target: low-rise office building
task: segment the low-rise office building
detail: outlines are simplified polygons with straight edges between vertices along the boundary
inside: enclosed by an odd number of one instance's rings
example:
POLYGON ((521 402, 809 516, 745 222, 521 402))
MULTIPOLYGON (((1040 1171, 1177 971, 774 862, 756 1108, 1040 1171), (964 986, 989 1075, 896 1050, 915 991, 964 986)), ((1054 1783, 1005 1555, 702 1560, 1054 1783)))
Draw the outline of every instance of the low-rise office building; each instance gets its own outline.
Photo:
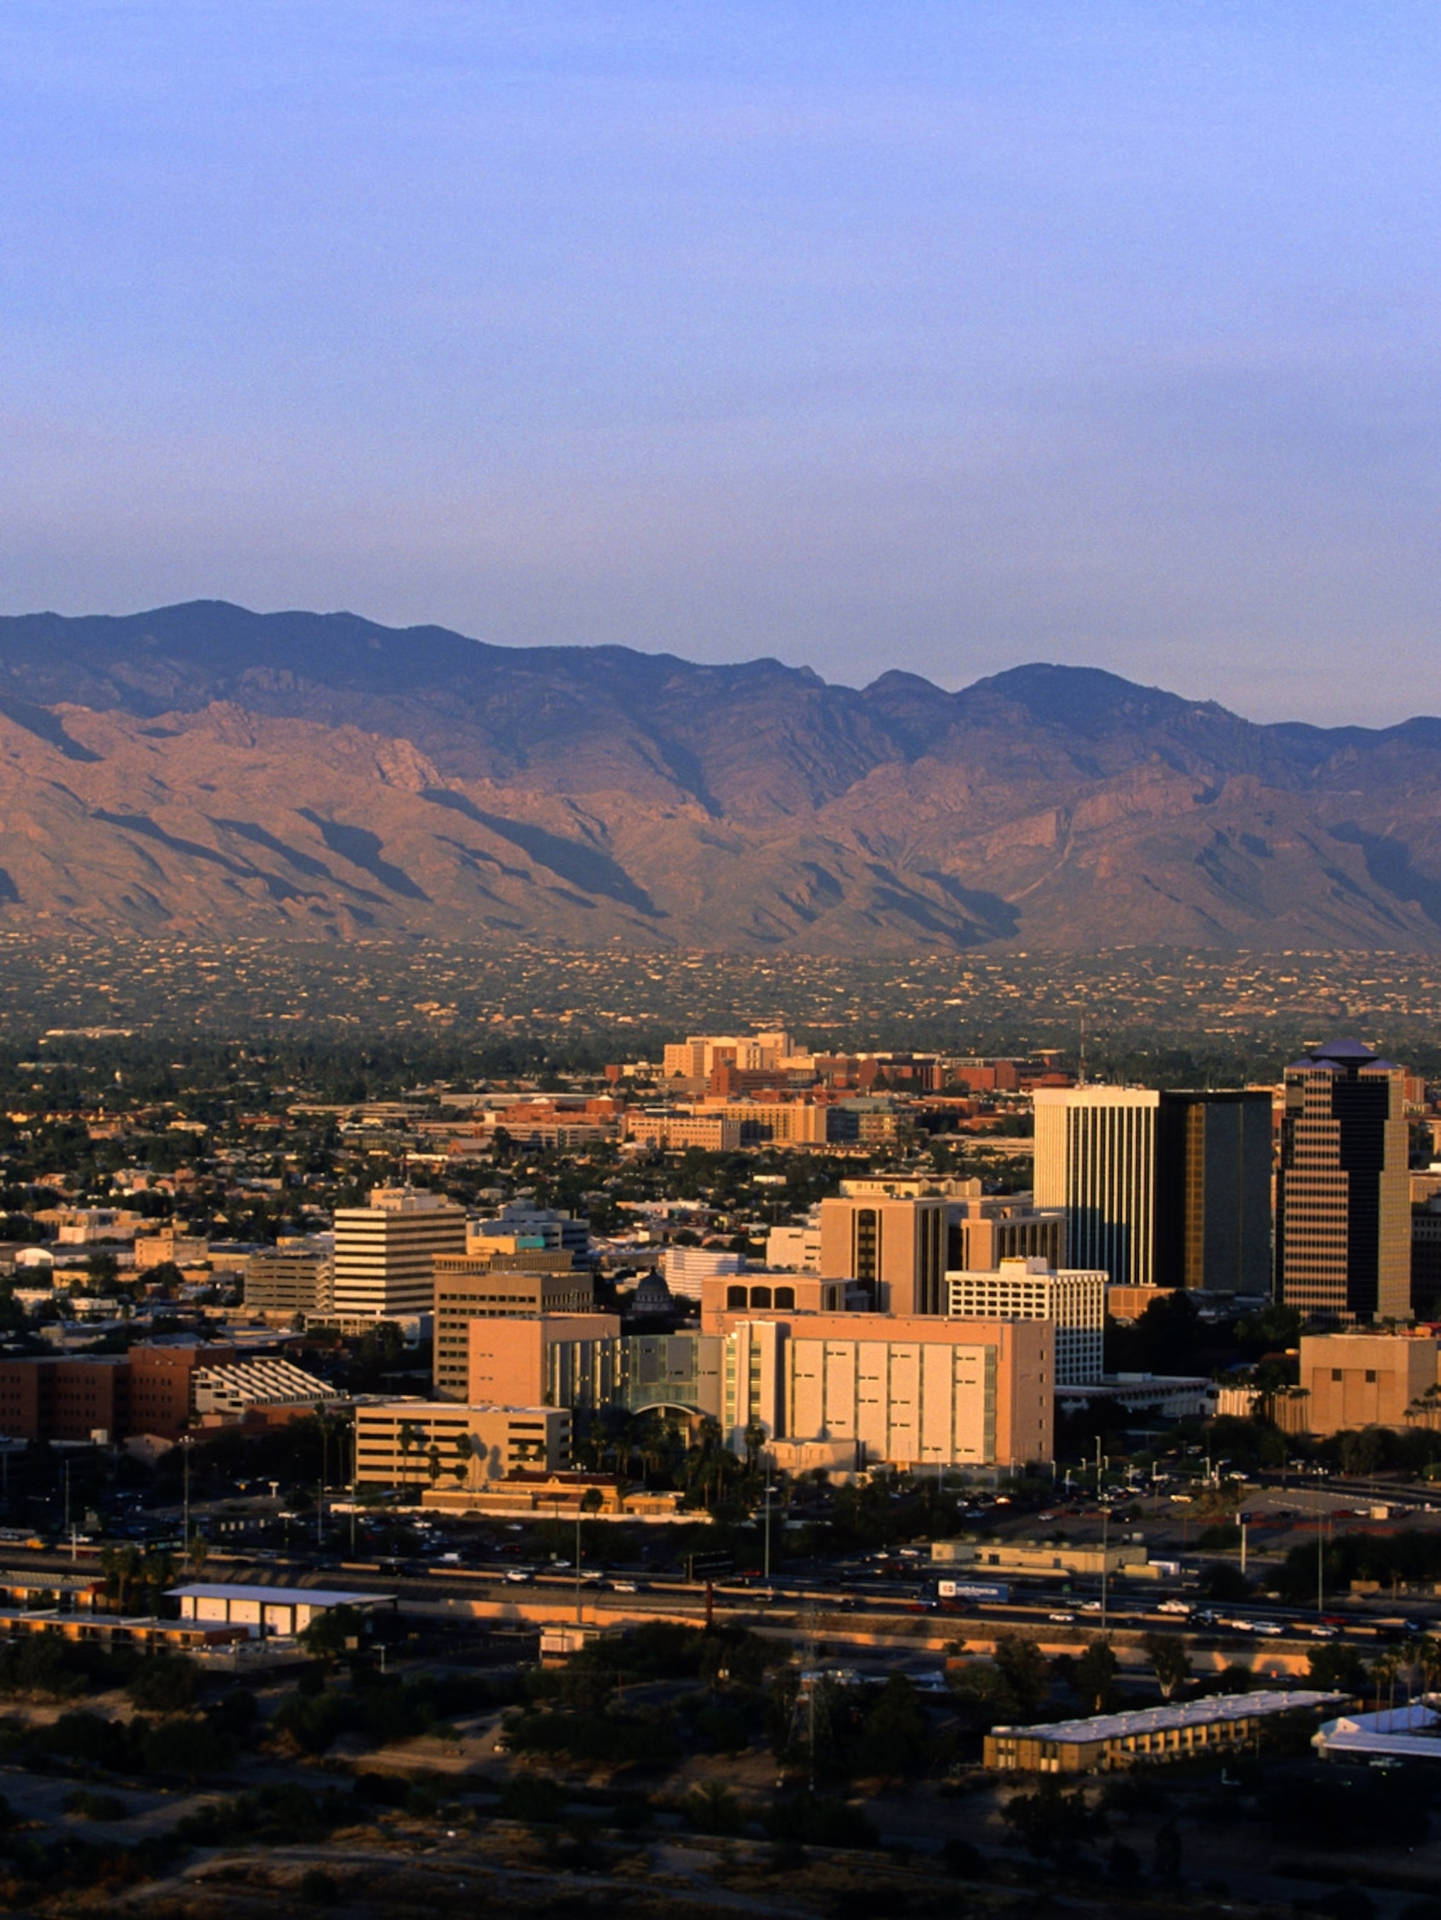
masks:
POLYGON ((994 1770, 1056 1774, 1119 1770, 1178 1761, 1204 1753, 1253 1750, 1285 1723, 1308 1719, 1345 1696, 1299 1689, 1293 1692, 1257 1691, 1234 1696, 1205 1698, 1180 1704, 1023 1727, 997 1726, 984 1739, 983 1765, 994 1770))
POLYGON ((404 1399, 356 1407, 356 1475, 358 1484, 408 1488, 418 1493, 429 1487, 480 1488, 520 1469, 562 1471, 571 1465, 571 1410, 552 1406, 472 1406, 404 1399))
MULTIPOLYGON (((556 1250, 536 1252, 535 1259, 546 1264, 533 1267, 511 1266, 524 1255, 453 1254, 435 1257, 435 1328, 433 1374, 435 1392, 441 1397, 470 1400, 469 1328, 476 1320, 531 1319, 538 1316, 588 1314, 595 1309, 595 1283, 590 1272, 572 1267, 568 1253, 556 1250)), ((512 1385, 505 1398, 518 1391, 512 1385)))
POLYGON ((1441 1425, 1441 1342, 1429 1332, 1304 1334, 1300 1340, 1298 1392, 1277 1400, 1276 1422, 1288 1429, 1323 1436, 1373 1425, 1402 1430, 1414 1425, 1441 1425))

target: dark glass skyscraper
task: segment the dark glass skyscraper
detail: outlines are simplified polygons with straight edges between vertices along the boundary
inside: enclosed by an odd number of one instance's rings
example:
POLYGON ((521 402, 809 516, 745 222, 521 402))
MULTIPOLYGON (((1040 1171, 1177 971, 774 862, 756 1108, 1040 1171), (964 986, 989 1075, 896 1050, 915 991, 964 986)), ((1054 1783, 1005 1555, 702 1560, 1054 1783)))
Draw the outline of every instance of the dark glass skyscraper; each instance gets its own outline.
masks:
POLYGON ((1337 1040, 1287 1066, 1277 1194, 1276 1271, 1279 1297, 1307 1314, 1342 1322, 1410 1318, 1410 1221, 1407 1127, 1404 1102, 1405 1070, 1380 1058, 1356 1040, 1337 1040))

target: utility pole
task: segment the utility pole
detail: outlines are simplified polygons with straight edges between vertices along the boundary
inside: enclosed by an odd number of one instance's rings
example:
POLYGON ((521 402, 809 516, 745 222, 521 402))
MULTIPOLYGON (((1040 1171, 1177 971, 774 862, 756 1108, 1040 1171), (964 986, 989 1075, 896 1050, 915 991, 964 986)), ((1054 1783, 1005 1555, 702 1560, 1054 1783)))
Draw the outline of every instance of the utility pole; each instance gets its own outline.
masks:
POLYGON ((577 1626, 582 1622, 581 1576, 581 1527, 582 1509, 578 1500, 576 1508, 574 1581, 575 1579, 575 1615, 577 1626))
POLYGON ((323 1401, 318 1410, 322 1446, 320 1479, 318 1484, 316 1542, 318 1549, 324 1546, 324 1504, 327 1458, 327 1444, 326 1409, 323 1401))
POLYGON ((1108 1594, 1108 1531, 1109 1507, 1103 1502, 1101 1508, 1102 1523, 1101 1612, 1100 1621, 1102 1634, 1106 1631, 1108 1594))
POLYGON ((767 1485, 764 1490, 765 1499, 764 1512, 764 1582, 769 1587, 771 1576, 771 1526, 772 1496, 776 1490, 773 1485, 767 1485))

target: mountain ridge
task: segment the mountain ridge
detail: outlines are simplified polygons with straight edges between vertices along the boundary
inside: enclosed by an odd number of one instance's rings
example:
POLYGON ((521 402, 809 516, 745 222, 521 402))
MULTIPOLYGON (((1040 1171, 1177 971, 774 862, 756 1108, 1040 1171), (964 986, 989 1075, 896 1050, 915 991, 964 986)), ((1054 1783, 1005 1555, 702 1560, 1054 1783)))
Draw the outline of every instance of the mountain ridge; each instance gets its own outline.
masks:
POLYGON ((1384 729, 1251 722, 1216 703, 1139 685, 1100 668, 1031 662, 947 691, 898 668, 853 689, 768 657, 709 666, 621 647, 503 648, 431 625, 392 630, 350 613, 254 613, 224 601, 200 601, 129 615, 0 617, 0 928, 294 937, 436 936, 877 954, 994 943, 1083 950, 1118 944, 1441 949, 1441 719, 1421 714, 1384 729))

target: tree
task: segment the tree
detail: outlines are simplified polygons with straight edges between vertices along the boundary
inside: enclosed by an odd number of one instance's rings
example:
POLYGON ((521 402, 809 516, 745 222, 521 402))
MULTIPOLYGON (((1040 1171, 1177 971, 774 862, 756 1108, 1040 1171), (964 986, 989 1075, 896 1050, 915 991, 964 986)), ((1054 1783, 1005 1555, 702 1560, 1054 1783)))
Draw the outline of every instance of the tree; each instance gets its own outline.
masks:
POLYGON ((1049 1690, 1049 1675, 1045 1658, 1037 1642, 1029 1636, 1017 1633, 998 1638, 993 1661, 1020 1713, 1032 1717, 1044 1707, 1049 1690))
POLYGON ((1192 1676, 1192 1666, 1183 1639, 1178 1635, 1149 1632, 1143 1636, 1142 1645, 1155 1673, 1163 1698, 1170 1700, 1179 1686, 1192 1676))
POLYGON ((127 1693, 137 1708, 164 1713, 177 1713, 193 1704, 198 1690, 198 1675, 194 1662, 183 1654, 159 1653, 145 1660, 127 1685, 127 1693))
POLYGON ((1359 1653, 1354 1647, 1333 1642, 1313 1649, 1308 1654, 1308 1677, 1319 1689, 1363 1695, 1368 1685, 1368 1673, 1359 1653))
POLYGON ((359 1646, 364 1630, 364 1621, 360 1612, 351 1605, 342 1604, 331 1607, 314 1617, 299 1637, 307 1652, 329 1666, 343 1652, 359 1646))
POLYGON ((402 1473, 401 1482, 402 1490, 409 1487, 409 1466, 410 1456, 424 1446, 424 1429, 417 1423, 404 1419, 400 1424, 397 1437, 397 1445, 401 1458, 402 1473))
POLYGON ((1002 1811, 1002 1818, 1012 1827, 1029 1851, 1039 1860, 1064 1860, 1072 1858, 1086 1843, 1104 1831, 1104 1823, 1089 1811, 1083 1788, 1063 1791, 1053 1778, 1045 1778, 1035 1792, 1013 1795, 1002 1811))
POLYGON ((468 1485, 473 1481, 476 1456, 476 1449, 474 1441, 469 1433, 462 1432, 457 1438, 454 1444, 454 1451, 457 1457, 457 1464, 451 1469, 455 1477, 462 1485, 468 1485))
POLYGON ((1238 1568, 1229 1562, 1215 1561, 1207 1564, 1200 1570, 1199 1589, 1205 1597, 1224 1601, 1243 1600, 1252 1592, 1251 1584, 1238 1568))
POLYGON ((903 1674, 890 1675, 864 1722, 858 1759, 861 1770, 890 1779, 917 1771, 924 1763, 926 1740, 925 1718, 913 1683, 903 1674))
POLYGON ((1115 1682, 1117 1660, 1109 1638, 1098 1637, 1092 1639, 1073 1664, 1072 1677, 1076 1690, 1091 1712, 1101 1713, 1113 1710, 1116 1695, 1115 1682))

